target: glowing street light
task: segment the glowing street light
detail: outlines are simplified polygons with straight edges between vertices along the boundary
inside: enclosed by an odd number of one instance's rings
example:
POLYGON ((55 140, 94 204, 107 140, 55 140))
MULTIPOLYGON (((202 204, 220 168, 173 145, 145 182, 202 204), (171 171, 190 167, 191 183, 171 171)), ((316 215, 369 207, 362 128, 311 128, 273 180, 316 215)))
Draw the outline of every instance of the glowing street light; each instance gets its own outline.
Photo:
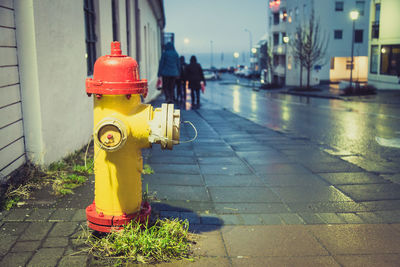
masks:
POLYGON ((237 65, 237 62, 240 55, 238 52, 234 52, 233 55, 233 56, 235 60, 235 64, 237 65))
POLYGON ((184 44, 189 44, 190 41, 189 38, 184 38, 183 42, 184 40, 184 44))
POLYGON ((351 62, 350 79, 350 88, 352 88, 352 74, 354 66, 354 51, 355 27, 355 21, 358 19, 359 15, 359 11, 357 10, 352 10, 350 13, 350 17, 353 22, 352 33, 351 58, 351 62))
POLYGON ((257 51, 257 49, 253 47, 251 50, 251 51, 254 55, 257 51))

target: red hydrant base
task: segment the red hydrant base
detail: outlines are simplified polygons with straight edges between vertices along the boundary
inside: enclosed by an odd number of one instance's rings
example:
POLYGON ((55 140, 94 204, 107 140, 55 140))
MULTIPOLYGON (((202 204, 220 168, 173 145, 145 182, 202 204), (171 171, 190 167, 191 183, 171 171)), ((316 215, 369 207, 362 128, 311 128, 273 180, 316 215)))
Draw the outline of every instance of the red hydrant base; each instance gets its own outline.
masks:
POLYGON ((110 232, 113 230, 122 230, 124 226, 133 220, 137 220, 142 224, 146 223, 151 213, 151 205, 147 202, 142 202, 140 211, 136 213, 127 215, 115 216, 109 215, 105 215, 102 213, 96 213, 96 206, 94 202, 86 208, 86 215, 89 227, 93 230, 101 232, 110 232))

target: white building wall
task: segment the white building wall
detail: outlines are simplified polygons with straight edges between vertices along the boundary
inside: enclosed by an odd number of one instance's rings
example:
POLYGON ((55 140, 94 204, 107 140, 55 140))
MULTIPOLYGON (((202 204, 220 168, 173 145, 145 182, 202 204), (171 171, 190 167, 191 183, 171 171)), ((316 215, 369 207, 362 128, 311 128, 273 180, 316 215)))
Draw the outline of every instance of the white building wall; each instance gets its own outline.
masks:
POLYGON ((156 90, 157 75, 158 67, 159 60, 161 56, 160 51, 160 41, 159 35, 160 33, 157 20, 151 7, 148 0, 139 0, 140 18, 140 38, 141 42, 140 45, 141 49, 140 62, 139 60, 140 75, 141 79, 148 79, 148 87, 149 91, 146 100, 146 103, 160 94, 160 92, 156 90))
MULTIPOLYGON (((314 6, 315 18, 319 23, 321 31, 321 35, 327 37, 329 42, 325 58, 321 63, 321 70, 312 70, 311 81, 311 85, 319 84, 320 80, 330 80, 330 59, 333 57, 348 57, 350 60, 351 52, 352 30, 352 22, 349 15, 350 11, 356 8, 356 0, 343 0, 344 4, 343 11, 335 11, 335 4, 336 0, 314 0, 314 6), (343 34, 342 39, 334 39, 334 30, 342 30, 343 34)), ((271 19, 272 23, 270 27, 270 45, 273 41, 272 36, 275 31, 286 32, 290 39, 295 38, 296 27, 308 22, 310 15, 312 1, 308 0, 281 0, 280 9, 285 8, 288 15, 286 22, 280 22, 280 25, 273 25, 273 18, 271 19)), ((354 44, 354 57, 360 56, 365 57, 368 55, 368 28, 369 0, 365 0, 364 9, 364 15, 359 18, 355 25, 355 29, 363 30, 363 42, 354 44)), ((282 45, 287 46, 286 51, 286 68, 285 72, 286 80, 286 85, 293 85, 298 86, 300 79, 300 68, 298 63, 296 63, 291 55, 291 50, 289 45, 282 45)), ((367 71, 365 67, 357 72, 360 76, 366 79, 367 71)), ((303 69, 303 86, 306 82, 307 71, 303 69)), ((338 78, 343 79, 349 78, 349 71, 343 72, 344 76, 338 78)), ((272 16, 273 12, 269 8, 269 15, 272 16)), ((361 58, 355 62, 364 62, 361 58)))
POLYGON ((88 142, 92 131, 92 101, 87 98, 84 88, 84 84, 86 76, 85 43, 83 4, 81 1, 45 0, 36 1, 30 0, 17 0, 15 2, 18 52, 19 74, 21 81, 22 103, 24 118, 27 157, 33 162, 39 164, 48 164, 61 158, 81 147, 88 142))
MULTIPOLYGON (((381 64, 381 51, 382 45, 400 45, 400 23, 397 23, 400 12, 400 0, 371 0, 370 19, 370 26, 375 19, 375 3, 381 3, 379 32, 379 39, 371 39, 371 28, 369 34, 370 39, 369 42, 369 56, 370 54, 368 65, 368 83, 380 89, 389 89, 400 90, 400 83, 399 85, 400 78, 396 75, 392 75, 380 74, 381 64), (371 48, 372 44, 378 46, 379 54, 377 65, 378 65, 378 74, 371 73, 371 48)), ((396 67, 400 70, 400 66, 396 67)), ((400 64, 400 62, 396 63, 400 64)))
POLYGON ((0 183, 4 180, 7 175, 25 163, 24 135, 23 130, 22 110, 19 79, 18 72, 17 49, 15 33, 14 10, 14 5, 12 0, 0 0, 0 96, 0 183))
MULTIPOLYGON (((45 0, 0 0, 0 91, 4 97, 0 98, 0 179, 6 176, 25 162, 25 154, 30 161, 40 165, 46 165, 58 160, 87 144, 92 133, 92 98, 87 97, 85 90, 85 80, 87 76, 85 21, 83 1, 45 0)), ((130 25, 130 54, 136 59, 137 45, 141 43, 140 58, 141 77, 149 80, 149 95, 145 101, 149 101, 159 93, 155 88, 158 63, 161 46, 159 35, 161 30, 158 19, 163 16, 162 1, 153 1, 158 13, 154 12, 151 5, 145 0, 127 0, 117 0, 119 28, 119 36, 124 54, 128 53, 128 46, 127 22, 130 25), (137 39, 135 22, 137 18, 135 13, 136 1, 140 5, 140 38, 137 39), (131 18, 127 21, 127 11, 131 18)), ((112 13, 112 0, 94 0, 96 18, 95 22, 96 34, 96 56, 99 57, 110 53, 110 45, 113 40, 112 13)))

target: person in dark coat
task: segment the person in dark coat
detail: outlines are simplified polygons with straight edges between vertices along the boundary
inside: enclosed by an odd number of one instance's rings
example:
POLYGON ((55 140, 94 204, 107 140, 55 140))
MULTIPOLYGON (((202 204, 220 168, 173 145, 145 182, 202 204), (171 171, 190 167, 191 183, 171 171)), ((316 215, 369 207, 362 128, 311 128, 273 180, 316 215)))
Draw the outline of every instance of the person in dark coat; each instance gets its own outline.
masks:
POLYGON ((203 87, 206 84, 201 65, 198 63, 196 57, 193 55, 190 60, 190 64, 186 67, 185 76, 186 74, 186 80, 188 81, 188 85, 191 90, 192 107, 199 107, 200 105, 200 90, 203 82, 203 87))
POLYGON ((167 103, 174 103, 174 95, 175 79, 179 76, 180 72, 179 73, 180 68, 179 57, 172 43, 170 42, 165 45, 165 49, 161 57, 159 64, 158 74, 159 80, 162 76, 162 88, 165 95, 165 99, 167 103))
POLYGON ((186 80, 185 75, 185 71, 187 64, 186 65, 184 56, 181 56, 180 59, 180 74, 176 81, 177 101, 185 102, 186 100, 186 91, 185 84, 186 80))

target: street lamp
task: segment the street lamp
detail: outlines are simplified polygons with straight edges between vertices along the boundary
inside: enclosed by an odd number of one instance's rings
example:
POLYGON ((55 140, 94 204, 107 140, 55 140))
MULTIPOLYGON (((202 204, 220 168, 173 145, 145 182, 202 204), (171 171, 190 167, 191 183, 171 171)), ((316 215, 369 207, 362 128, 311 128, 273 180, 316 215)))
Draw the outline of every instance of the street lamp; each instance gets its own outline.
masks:
POLYGON ((236 68, 237 66, 237 61, 239 57, 239 53, 238 52, 234 52, 233 55, 233 56, 235 60, 236 68))
POLYGON ((359 15, 359 11, 357 10, 352 10, 350 13, 350 17, 353 22, 352 33, 351 51, 351 63, 350 80, 350 88, 352 88, 352 75, 354 64, 354 51, 355 27, 355 21, 358 19, 359 15))
POLYGON ((211 54, 210 65, 211 70, 213 67, 213 42, 211 39, 210 44, 211 54))

